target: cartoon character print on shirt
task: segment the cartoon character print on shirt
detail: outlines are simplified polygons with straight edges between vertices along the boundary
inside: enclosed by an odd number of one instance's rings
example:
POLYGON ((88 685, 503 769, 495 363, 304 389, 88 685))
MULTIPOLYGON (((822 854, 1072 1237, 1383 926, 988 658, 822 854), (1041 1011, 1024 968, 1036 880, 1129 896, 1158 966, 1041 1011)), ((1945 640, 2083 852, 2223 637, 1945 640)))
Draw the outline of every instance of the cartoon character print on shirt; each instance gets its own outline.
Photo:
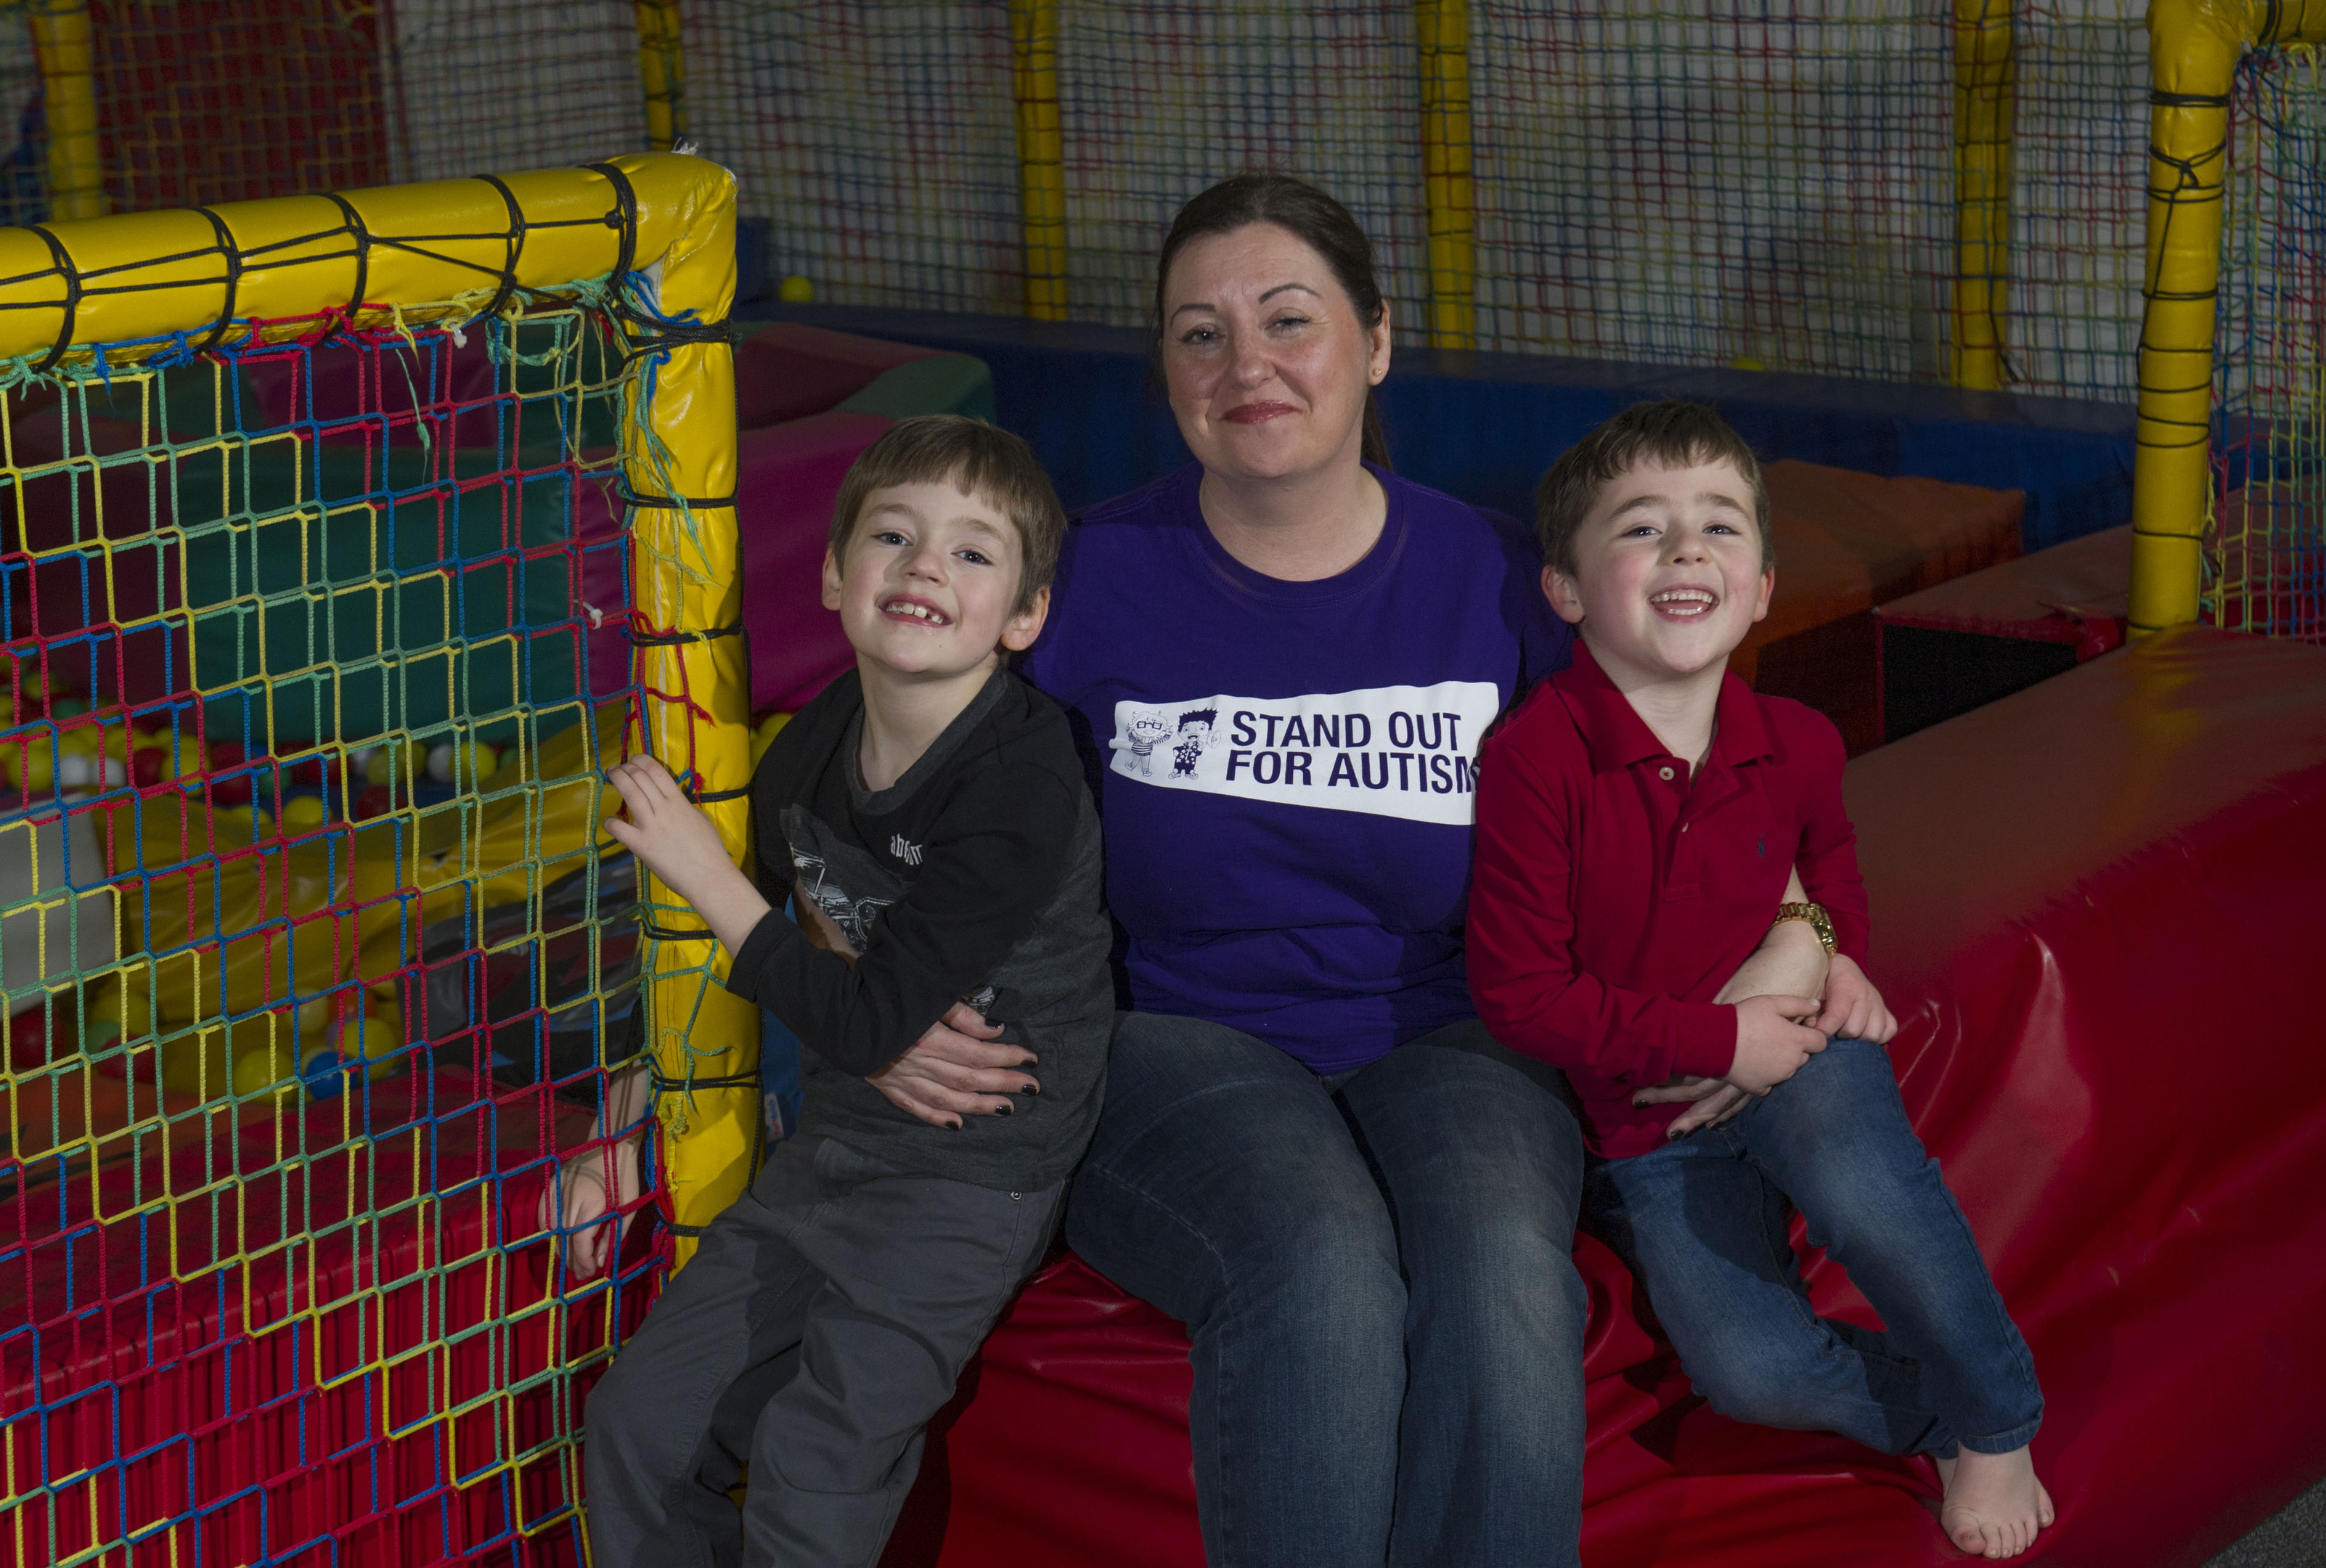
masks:
POLYGON ((1213 742, 1218 710, 1213 707, 1189 710, 1179 715, 1177 736, 1173 751, 1173 776, 1191 778, 1196 776, 1197 765, 1205 751, 1213 742))
POLYGON ((1112 772, 1159 787, 1465 827, 1472 822, 1480 742, 1501 710, 1501 691, 1493 682, 1449 681, 1428 687, 1395 686, 1279 698, 1201 695, 1159 708, 1149 700, 1116 703, 1112 772), (1171 767, 1158 775, 1151 754, 1168 737, 1171 767))
POLYGON ((1121 732, 1110 743, 1113 751, 1129 753, 1128 767, 1147 777, 1153 777, 1152 754, 1156 747, 1172 733, 1172 728, 1164 711, 1155 709, 1144 709, 1132 711, 1121 732))
POLYGON ((822 913, 859 954, 865 951, 880 914, 905 894, 906 883, 864 851, 839 840, 820 820, 797 804, 782 812, 782 825, 794 868, 795 896, 822 913))

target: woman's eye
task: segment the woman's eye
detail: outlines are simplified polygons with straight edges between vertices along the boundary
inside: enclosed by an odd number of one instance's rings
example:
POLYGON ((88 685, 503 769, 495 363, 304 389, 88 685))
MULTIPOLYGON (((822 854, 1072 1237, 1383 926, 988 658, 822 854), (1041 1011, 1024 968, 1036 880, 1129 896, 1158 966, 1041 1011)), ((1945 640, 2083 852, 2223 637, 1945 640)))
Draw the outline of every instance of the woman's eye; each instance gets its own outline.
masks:
POLYGON ((1297 314, 1287 314, 1277 318, 1271 322, 1271 326, 1279 329, 1296 328, 1307 324, 1309 319, 1297 314))
POLYGON ((1216 339, 1217 334, 1209 327, 1196 327, 1183 334, 1180 340, 1185 346, 1200 347, 1207 346, 1216 339))

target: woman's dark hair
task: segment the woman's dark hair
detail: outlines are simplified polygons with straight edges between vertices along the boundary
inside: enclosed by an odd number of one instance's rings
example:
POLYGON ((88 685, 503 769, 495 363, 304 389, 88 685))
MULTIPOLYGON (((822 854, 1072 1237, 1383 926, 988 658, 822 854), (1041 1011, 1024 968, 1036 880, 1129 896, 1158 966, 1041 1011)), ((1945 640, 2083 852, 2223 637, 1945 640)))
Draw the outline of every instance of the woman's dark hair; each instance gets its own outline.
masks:
MULTIPOLYGON (((1352 302, 1360 323, 1370 329, 1384 320, 1387 307, 1376 278, 1370 239, 1344 206, 1322 190, 1293 176, 1271 173, 1246 173, 1222 180, 1188 201, 1177 215, 1163 244, 1157 266, 1153 320, 1158 365, 1164 318, 1164 288, 1177 254, 1192 239, 1233 232, 1256 223, 1274 225, 1304 241, 1324 259, 1352 302)), ((1391 467, 1374 398, 1369 387, 1363 414, 1363 457, 1385 469, 1391 467)))

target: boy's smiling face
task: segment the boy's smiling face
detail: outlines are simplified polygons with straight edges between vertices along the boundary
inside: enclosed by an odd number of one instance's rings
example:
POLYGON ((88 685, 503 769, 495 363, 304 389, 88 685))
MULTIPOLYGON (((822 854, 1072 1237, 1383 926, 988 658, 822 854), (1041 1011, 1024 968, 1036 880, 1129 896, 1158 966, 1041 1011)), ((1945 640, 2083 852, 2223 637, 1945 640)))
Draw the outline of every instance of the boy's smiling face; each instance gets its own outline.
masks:
POLYGON ((846 636, 859 654, 902 674, 941 678, 961 674, 997 661, 997 650, 1021 651, 1032 645, 1045 619, 1049 594, 1043 589, 1023 610, 1017 608, 1023 557, 1016 529, 993 506, 945 480, 899 485, 874 490, 864 501, 842 560, 826 554, 822 603, 841 614, 846 636))
POLYGON ((1723 666, 1754 623, 1767 614, 1775 573, 1765 567, 1751 487, 1732 463, 1723 460, 1681 468, 1642 465, 1605 484, 1575 537, 1576 573, 1546 566, 1542 584, 1557 613, 1581 629, 1597 662, 1621 689, 1681 679, 1723 666))

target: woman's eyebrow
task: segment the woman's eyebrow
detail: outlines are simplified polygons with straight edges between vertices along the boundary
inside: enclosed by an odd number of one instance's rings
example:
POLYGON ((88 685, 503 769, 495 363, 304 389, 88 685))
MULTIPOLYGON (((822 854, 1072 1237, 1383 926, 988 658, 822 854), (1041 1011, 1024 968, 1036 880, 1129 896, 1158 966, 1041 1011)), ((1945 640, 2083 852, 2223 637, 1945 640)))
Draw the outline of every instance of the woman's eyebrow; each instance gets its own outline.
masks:
POLYGON ((1290 290, 1298 290, 1321 297, 1317 291, 1299 282, 1287 282, 1274 286, 1259 296, 1259 302, 1263 303, 1277 294, 1290 290))

